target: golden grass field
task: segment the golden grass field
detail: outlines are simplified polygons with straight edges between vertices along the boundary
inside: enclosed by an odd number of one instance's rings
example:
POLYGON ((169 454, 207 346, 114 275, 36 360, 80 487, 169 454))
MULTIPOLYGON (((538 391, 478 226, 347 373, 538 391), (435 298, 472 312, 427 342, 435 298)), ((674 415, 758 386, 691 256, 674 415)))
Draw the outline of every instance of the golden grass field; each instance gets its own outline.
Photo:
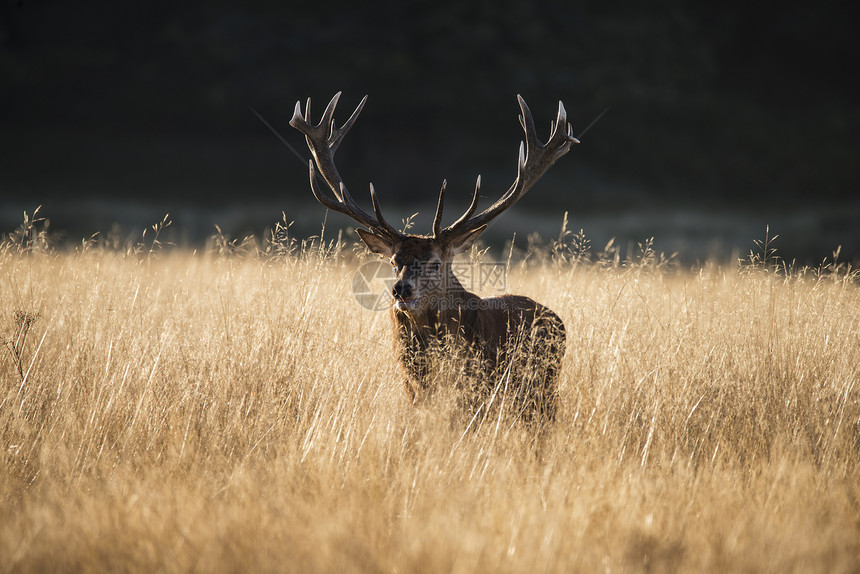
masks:
POLYGON ((351 297, 352 272, 368 257, 359 250, 301 248, 284 257, 247 249, 153 249, 153 253, 93 246, 58 253, 16 248, 8 242, 0 257, 0 419, 0 570, 14 572, 113 571, 410 572, 630 572, 647 571, 858 572, 860 561, 860 294, 856 272, 833 265, 812 270, 777 269, 768 255, 745 265, 709 265, 689 271, 646 256, 637 261, 571 262, 550 251, 511 263, 507 289, 543 302, 563 317, 568 334, 558 423, 538 440, 517 424, 492 419, 464 434, 441 399, 417 409, 407 402, 393 350, 388 313, 365 310, 351 297))

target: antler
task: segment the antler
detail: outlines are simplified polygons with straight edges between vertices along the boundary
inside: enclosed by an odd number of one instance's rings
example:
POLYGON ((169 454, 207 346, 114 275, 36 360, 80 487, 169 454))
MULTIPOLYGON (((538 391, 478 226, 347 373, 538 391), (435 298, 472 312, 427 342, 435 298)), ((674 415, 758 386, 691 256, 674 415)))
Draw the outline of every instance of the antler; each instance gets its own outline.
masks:
POLYGON ((333 115, 341 92, 337 92, 324 111, 321 121, 315 126, 310 123, 311 99, 307 100, 304 116, 301 110, 301 103, 297 102, 290 125, 305 135, 307 143, 321 175, 333 193, 334 198, 324 195, 317 186, 314 161, 309 160, 310 183, 312 191, 316 199, 327 208, 343 213, 359 223, 384 236, 395 240, 404 237, 383 218, 374 187, 370 183, 370 192, 375 218, 361 209, 349 193, 334 163, 334 155, 342 140, 357 118, 366 102, 367 96, 363 98, 353 113, 340 129, 335 126, 333 115))
POLYGON ((434 237, 450 239, 465 235, 485 226, 496 217, 516 203, 542 176, 557 160, 568 152, 572 143, 580 143, 573 135, 572 126, 568 123, 566 110, 560 100, 556 121, 551 122, 549 139, 546 144, 541 143, 536 134, 533 117, 527 104, 521 96, 517 95, 518 102, 522 113, 518 118, 525 133, 525 141, 520 143, 517 176, 516 180, 504 195, 489 207, 477 215, 472 217, 478 203, 481 181, 478 177, 472 201, 468 209, 458 220, 448 227, 441 229, 441 211, 444 200, 445 186, 441 191, 434 226, 434 237))

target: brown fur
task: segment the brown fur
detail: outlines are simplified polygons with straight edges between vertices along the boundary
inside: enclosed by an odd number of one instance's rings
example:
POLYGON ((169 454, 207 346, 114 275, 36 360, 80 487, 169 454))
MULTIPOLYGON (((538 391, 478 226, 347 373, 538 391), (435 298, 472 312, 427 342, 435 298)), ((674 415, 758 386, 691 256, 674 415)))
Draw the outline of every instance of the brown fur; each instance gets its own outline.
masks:
MULTIPOLYGON (((381 251, 390 255, 399 282, 420 282, 422 287, 415 296, 419 301, 414 308, 393 307, 392 314, 397 353, 406 375, 405 388, 413 403, 421 402, 433 392, 441 374, 451 367, 452 355, 461 360, 460 380, 454 383, 465 393, 463 402, 472 413, 486 412, 489 402, 506 403, 524 420, 542 422, 554 421, 557 408, 557 380, 565 348, 565 332, 562 320, 549 309, 527 297, 514 295, 483 298, 466 290, 453 274, 450 265, 454 250, 429 237, 411 236, 381 251), (437 259, 439 263, 437 282, 427 276, 437 259)), ((379 242, 362 234, 371 249, 380 250, 379 242)))

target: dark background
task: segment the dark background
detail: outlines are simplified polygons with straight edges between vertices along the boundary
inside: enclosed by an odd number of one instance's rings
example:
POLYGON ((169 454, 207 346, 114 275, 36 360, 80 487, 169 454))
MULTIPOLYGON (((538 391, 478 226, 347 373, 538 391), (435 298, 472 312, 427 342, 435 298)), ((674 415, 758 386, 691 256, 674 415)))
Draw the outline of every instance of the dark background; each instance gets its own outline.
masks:
MULTIPOLYGON (((338 165, 354 196, 367 201, 367 182, 373 181, 392 222, 420 210, 416 231, 426 233, 441 180, 449 181, 449 222, 465 207, 478 173, 483 174, 485 205, 503 193, 513 179, 520 132, 515 94, 521 93, 530 104, 543 139, 561 98, 578 133, 608 105, 611 109, 517 206, 496 221, 487 238, 492 242, 537 231, 546 238, 558 233, 565 210, 575 231, 581 227, 598 248, 613 235, 623 247, 654 235, 657 247, 689 260, 745 254, 769 224, 782 256, 817 263, 841 244, 848 260, 860 258, 860 99, 856 79, 860 55, 855 21, 830 4, 806 2, 641 3, 635 2, 410 2, 386 6, 336 2, 169 2, 157 0, 144 3, 3 2, 0 26, 0 231, 7 232, 38 204, 60 236, 71 242, 119 224, 124 233, 137 233, 170 212, 176 241, 197 246, 220 225, 228 235, 259 234, 286 213, 298 235, 318 234, 325 210, 310 197, 306 169, 249 110, 255 108, 306 157, 303 138, 288 126, 296 100, 313 97, 316 118, 335 91, 344 91, 337 117, 343 122, 365 93, 368 106, 338 153, 338 165)), ((349 219, 330 213, 328 226, 349 226, 349 219)))

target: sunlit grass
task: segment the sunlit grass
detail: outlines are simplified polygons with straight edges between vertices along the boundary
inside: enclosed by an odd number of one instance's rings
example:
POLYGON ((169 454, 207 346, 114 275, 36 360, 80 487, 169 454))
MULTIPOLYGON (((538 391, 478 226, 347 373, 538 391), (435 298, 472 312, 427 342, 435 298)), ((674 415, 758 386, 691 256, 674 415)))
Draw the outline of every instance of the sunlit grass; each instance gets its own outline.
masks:
POLYGON ((860 564, 860 303, 856 274, 842 267, 791 272, 762 259, 740 266, 679 270, 649 253, 627 262, 606 255, 597 263, 558 249, 511 264, 507 289, 533 297, 556 311, 567 325, 568 343, 560 384, 561 406, 557 424, 537 445, 526 429, 490 422, 465 434, 439 403, 416 409, 405 399, 387 314, 359 307, 351 295, 352 274, 364 256, 307 247, 269 255, 223 242, 202 254, 180 250, 84 248, 68 253, 7 248, 0 255, 0 444, 0 569, 14 571, 489 571, 856 571, 860 564))

